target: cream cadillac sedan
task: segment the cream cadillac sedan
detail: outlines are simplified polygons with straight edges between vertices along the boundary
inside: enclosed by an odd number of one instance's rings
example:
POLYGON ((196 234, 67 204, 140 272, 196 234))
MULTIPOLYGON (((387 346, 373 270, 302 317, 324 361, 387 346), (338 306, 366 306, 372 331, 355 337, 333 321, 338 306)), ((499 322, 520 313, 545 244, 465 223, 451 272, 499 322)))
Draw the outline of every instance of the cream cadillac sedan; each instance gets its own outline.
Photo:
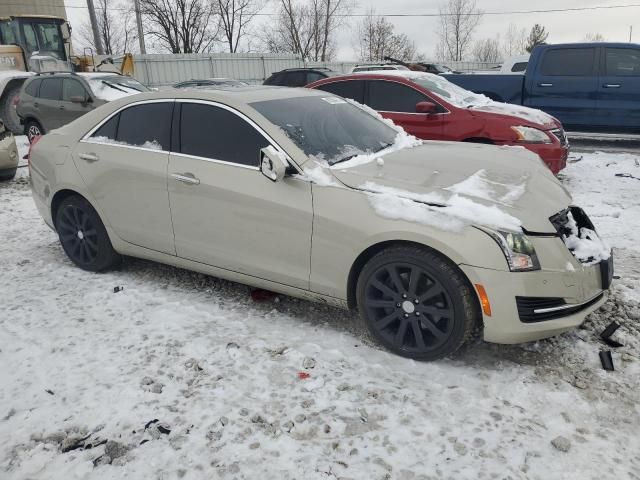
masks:
MULTIPOLYGON (((140 257, 295 296, 358 310, 374 337, 387 348, 400 355, 423 360, 436 359, 455 351, 478 330, 488 342, 511 343, 541 339, 573 328, 603 303, 614 271, 610 251, 580 207, 573 206, 568 193, 538 158, 526 150, 471 144, 417 141, 363 107, 322 91, 268 87, 243 87, 226 90, 189 90, 146 93, 114 101, 45 136, 32 149, 30 164, 34 200, 46 223, 58 233, 64 251, 77 266, 89 271, 103 271, 115 265, 123 255, 140 257)), ((427 115, 416 114, 416 121, 427 121, 427 115)))

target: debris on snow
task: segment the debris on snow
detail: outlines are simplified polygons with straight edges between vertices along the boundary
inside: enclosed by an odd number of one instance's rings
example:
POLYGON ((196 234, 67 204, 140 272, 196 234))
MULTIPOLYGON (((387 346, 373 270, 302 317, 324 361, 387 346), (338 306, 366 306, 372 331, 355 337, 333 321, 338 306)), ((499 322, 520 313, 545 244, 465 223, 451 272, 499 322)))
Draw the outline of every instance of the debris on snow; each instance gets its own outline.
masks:
POLYGON ((614 371, 614 366, 611 351, 600 351, 599 353, 600 361, 601 359, 602 368, 607 371, 614 371))
POLYGON ((551 444, 558 450, 565 453, 569 452, 570 448, 571 448, 571 444, 570 440, 563 436, 559 436, 551 440, 551 444))

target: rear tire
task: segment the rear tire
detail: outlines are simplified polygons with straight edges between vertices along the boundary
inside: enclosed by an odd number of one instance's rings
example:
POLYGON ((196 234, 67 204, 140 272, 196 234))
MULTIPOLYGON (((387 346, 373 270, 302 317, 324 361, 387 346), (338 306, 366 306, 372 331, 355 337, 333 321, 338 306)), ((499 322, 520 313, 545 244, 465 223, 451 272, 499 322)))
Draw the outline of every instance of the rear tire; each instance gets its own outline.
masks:
POLYGON ((435 360, 455 352, 471 337, 481 318, 478 302, 472 287, 457 266, 441 255, 429 249, 415 246, 398 246, 384 249, 366 263, 359 276, 356 289, 356 295, 359 312, 372 335, 385 347, 398 355, 419 360, 435 360))
POLYGON ((0 181, 7 181, 12 180, 15 176, 17 171, 17 167, 16 169, 5 171, 2 173, 0 173, 0 181))
POLYGON ((68 257, 79 267, 88 271, 97 272, 106 270, 121 262, 121 256, 114 250, 105 227, 95 210, 86 199, 78 195, 72 195, 62 200, 55 214, 55 225, 63 248, 68 257))
POLYGON ((9 130, 14 134, 18 135, 22 134, 22 130, 19 117, 14 106, 15 99, 19 96, 22 85, 20 84, 8 88, 0 101, 0 117, 7 128, 9 130))
POLYGON ((35 137, 44 135, 45 133, 44 129, 38 121, 33 119, 29 119, 25 124, 24 129, 24 135, 26 135, 30 143, 32 143, 35 137))

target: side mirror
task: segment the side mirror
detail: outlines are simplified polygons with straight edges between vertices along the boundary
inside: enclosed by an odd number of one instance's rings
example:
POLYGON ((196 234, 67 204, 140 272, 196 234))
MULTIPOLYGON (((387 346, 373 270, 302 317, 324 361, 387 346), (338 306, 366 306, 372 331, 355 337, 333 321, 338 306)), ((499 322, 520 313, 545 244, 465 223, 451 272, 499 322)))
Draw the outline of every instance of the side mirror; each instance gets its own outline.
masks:
POLYGON ((88 99, 83 96, 72 96, 71 95, 70 100, 72 103, 78 103, 83 104, 88 103, 88 99))
POLYGON ((262 174, 271 180, 275 182, 282 180, 285 176, 288 164, 286 158, 272 146, 267 146, 269 147, 262 148, 260 152, 261 156, 261 162, 260 169, 262 174))
POLYGON ((426 101, 421 101, 423 102, 418 102, 416 105, 416 112, 419 113, 428 114, 432 114, 436 112, 437 110, 437 106, 435 103, 426 101))

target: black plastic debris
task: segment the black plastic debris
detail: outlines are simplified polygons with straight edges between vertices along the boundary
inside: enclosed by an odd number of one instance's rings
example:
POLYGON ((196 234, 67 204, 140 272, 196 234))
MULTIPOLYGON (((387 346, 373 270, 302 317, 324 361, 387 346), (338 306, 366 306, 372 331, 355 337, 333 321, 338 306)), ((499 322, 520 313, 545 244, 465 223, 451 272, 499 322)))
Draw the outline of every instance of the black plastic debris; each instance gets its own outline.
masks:
POLYGON ((610 337, 617 331, 620 326, 620 324, 613 320, 605 329, 600 335, 601 339, 608 345, 613 348, 618 348, 624 345, 610 337))
POLYGON ((160 420, 158 419, 153 419, 145 424, 144 430, 146 430, 153 424, 157 423, 160 420))
POLYGON ((45 389, 45 392, 51 395, 54 395, 54 392, 53 391, 49 389, 45 389))
POLYGON ((609 371, 615 371, 611 351, 600 351, 599 354, 602 366, 604 370, 609 371))
POLYGON ((617 177, 628 178, 639 180, 640 180, 640 178, 627 173, 618 173, 614 175, 617 177))
POLYGON ((156 427, 160 433, 168 435, 171 431, 171 429, 167 428, 161 424, 158 424, 156 427))
POLYGON ((115 288, 114 286, 113 292, 116 293, 117 293, 123 290, 125 288, 122 286, 116 286, 115 288))
POLYGON ((139 445, 142 445, 150 441, 148 440, 150 439, 143 439, 140 443, 139 445))

